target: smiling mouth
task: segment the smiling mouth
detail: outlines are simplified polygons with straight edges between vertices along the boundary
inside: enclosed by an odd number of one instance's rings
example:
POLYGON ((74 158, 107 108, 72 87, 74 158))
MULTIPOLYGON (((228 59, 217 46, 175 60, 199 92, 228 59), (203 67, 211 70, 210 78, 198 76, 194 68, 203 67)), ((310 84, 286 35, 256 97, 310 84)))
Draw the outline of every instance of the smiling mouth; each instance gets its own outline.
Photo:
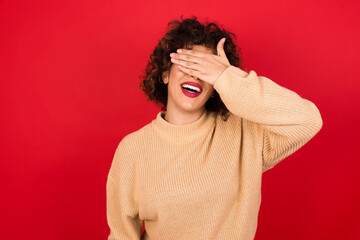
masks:
POLYGON ((191 93, 200 93, 203 91, 199 88, 188 84, 182 84, 181 87, 185 90, 191 93))

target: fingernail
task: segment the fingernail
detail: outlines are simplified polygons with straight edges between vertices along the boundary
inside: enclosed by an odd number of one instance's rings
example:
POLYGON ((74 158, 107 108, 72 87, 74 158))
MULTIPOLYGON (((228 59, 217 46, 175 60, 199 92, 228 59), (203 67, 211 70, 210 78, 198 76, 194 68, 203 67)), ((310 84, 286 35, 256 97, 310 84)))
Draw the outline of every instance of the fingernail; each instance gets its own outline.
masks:
POLYGON ((180 49, 178 49, 177 52, 180 53, 183 51, 180 49))

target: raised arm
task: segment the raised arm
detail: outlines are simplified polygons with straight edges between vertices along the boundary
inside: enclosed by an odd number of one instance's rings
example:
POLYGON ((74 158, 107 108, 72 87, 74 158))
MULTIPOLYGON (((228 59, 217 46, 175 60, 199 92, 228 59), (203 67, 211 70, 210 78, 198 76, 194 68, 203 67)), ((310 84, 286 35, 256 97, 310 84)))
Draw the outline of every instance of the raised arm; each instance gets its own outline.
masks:
POLYGON ((322 127, 323 122, 319 111, 315 105, 310 101, 301 97, 296 93, 279 85, 266 77, 258 76, 255 71, 246 72, 230 64, 224 49, 225 38, 222 38, 217 45, 217 55, 194 50, 182 49, 177 49, 177 54, 171 53, 171 61, 176 64, 180 70, 190 75, 212 84, 219 94, 222 100, 231 113, 241 118, 255 123, 262 134, 263 142, 263 172, 273 167, 283 159, 296 151, 313 137, 322 127))
POLYGON ((126 135, 116 149, 112 163, 108 174, 106 186, 107 212, 107 220, 110 231, 108 238, 108 240, 120 240, 130 239, 132 240, 141 238, 142 228, 142 222, 139 218, 138 203, 135 198, 135 190, 136 184, 135 174, 136 168, 135 159, 131 157, 131 153, 126 148, 126 135))
POLYGON ((308 100, 300 97, 297 93, 279 85, 273 81, 265 77, 257 75, 255 71, 246 72, 234 66, 230 65, 215 81, 214 86, 224 103, 231 113, 242 118, 255 123, 260 127, 263 132, 263 172, 273 167, 282 160, 296 151, 316 135, 318 131, 322 128, 323 122, 319 111, 315 104, 308 100))

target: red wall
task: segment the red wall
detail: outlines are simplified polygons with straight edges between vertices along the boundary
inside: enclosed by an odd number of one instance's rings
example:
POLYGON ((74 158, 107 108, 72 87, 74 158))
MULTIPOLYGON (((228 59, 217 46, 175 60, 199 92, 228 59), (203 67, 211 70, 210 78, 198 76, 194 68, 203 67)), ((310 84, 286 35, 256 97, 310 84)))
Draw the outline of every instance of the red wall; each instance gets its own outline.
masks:
POLYGON ((148 102, 138 88, 139 77, 157 42, 165 32, 168 20, 194 14, 202 21, 206 19, 217 22, 236 34, 247 67, 314 102, 321 112, 324 124, 322 129, 308 144, 263 175, 262 202, 256 239, 360 239, 359 140, 359 68, 360 18, 358 1, 344 1, 336 0, 320 1, 300 0, 296 1, 264 0, 240 1, 135 1, 123 2, 115 0, 49 1, 17 1, 1 0, 0 5, 0 165, 1 196, 0 201, 0 239, 106 239, 109 232, 106 221, 106 201, 105 188, 106 178, 116 146, 125 135, 140 128, 154 119, 160 108, 148 102))

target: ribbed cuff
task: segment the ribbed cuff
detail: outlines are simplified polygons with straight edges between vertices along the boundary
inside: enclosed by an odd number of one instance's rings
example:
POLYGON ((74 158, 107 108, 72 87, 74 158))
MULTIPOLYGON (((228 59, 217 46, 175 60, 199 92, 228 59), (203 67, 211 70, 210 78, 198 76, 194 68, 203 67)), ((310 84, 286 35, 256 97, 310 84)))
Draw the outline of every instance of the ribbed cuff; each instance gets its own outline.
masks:
POLYGON ((227 67, 223 72, 216 80, 213 85, 213 86, 216 90, 221 83, 220 82, 224 81, 228 76, 230 74, 236 74, 237 76, 244 77, 244 78, 248 76, 249 72, 248 74, 247 72, 242 70, 239 68, 232 65, 231 65, 227 67))

